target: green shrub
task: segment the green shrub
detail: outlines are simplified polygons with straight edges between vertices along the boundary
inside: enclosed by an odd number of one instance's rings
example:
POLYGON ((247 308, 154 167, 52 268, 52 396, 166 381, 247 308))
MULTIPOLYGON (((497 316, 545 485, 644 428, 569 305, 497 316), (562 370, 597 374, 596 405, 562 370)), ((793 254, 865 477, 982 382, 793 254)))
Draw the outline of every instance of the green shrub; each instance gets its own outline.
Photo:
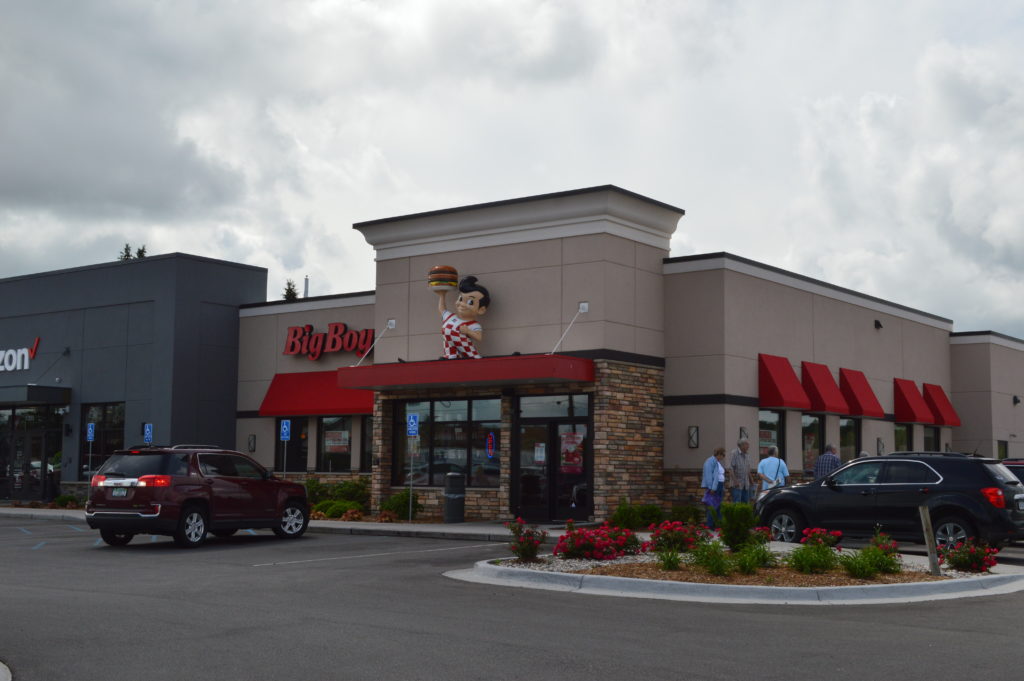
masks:
POLYGON ((412 492, 412 518, 409 517, 410 491, 406 489, 391 496, 381 504, 381 510, 394 513, 397 518, 401 520, 413 520, 424 507, 419 501, 418 494, 412 492))
POLYGON ((751 504, 747 503, 727 503, 722 504, 720 508, 721 522, 721 538, 728 547, 737 551, 752 540, 752 532, 758 523, 758 519, 751 504))
POLYGON ((689 505, 687 506, 673 506, 668 515, 667 520, 675 522, 681 522, 685 524, 701 524, 704 520, 705 512, 703 508, 696 506, 689 505))
POLYGON ((664 549, 657 552, 658 564, 662 570, 671 571, 678 570, 681 564, 682 556, 678 551, 671 549, 664 549))
POLYGON ((786 563, 796 571, 806 574, 815 574, 827 572, 835 568, 838 563, 838 557, 832 546, 820 543, 805 543, 793 550, 786 558, 786 563))
POLYGON ((878 575, 878 570, 870 553, 864 553, 872 547, 867 547, 866 549, 855 552, 848 552, 838 557, 839 564, 850 577, 861 579, 873 579, 878 575))
POLYGON ((711 575, 725 576, 731 573, 733 569, 733 562, 722 544, 716 541, 711 541, 698 544, 689 554, 689 562, 708 571, 711 575))
POLYGON ((658 505, 652 504, 644 504, 636 507, 638 518, 638 525, 634 529, 639 528, 646 529, 653 525, 660 524, 664 519, 664 514, 662 510, 658 505))
POLYGON ((349 511, 362 511, 362 507, 358 502, 342 500, 329 500, 322 503, 327 505, 322 512, 329 518, 339 518, 349 511))
POLYGON ((305 481, 308 503, 315 508, 320 503, 328 498, 327 490, 328 486, 323 484, 317 478, 310 478, 305 481))
POLYGON ((76 496, 68 494, 63 494, 58 496, 54 500, 54 504, 59 508, 67 508, 69 504, 74 504, 75 508, 80 504, 76 496))
POLYGON ((609 521, 610 524, 621 528, 635 529, 641 527, 640 520, 640 516, 637 507, 632 506, 624 497, 620 502, 615 512, 609 521))
POLYGON ((645 547, 651 551, 658 552, 662 550, 672 550, 680 552, 687 552, 691 550, 699 543, 706 542, 710 537, 710 531, 704 526, 700 524, 666 520, 659 525, 652 528, 651 538, 645 547))
POLYGON ((318 501, 313 507, 313 511, 323 513, 327 516, 327 511, 329 507, 333 505, 336 501, 329 499, 318 501))
POLYGON ((776 565, 776 558, 767 545, 759 542, 750 542, 743 546, 734 556, 734 561, 738 570, 742 573, 747 575, 754 574, 759 568, 770 567, 776 565))
POLYGON ((345 481, 333 486, 334 488, 331 492, 331 496, 338 499, 352 501, 359 503, 363 509, 368 508, 370 497, 370 479, 367 477, 360 477, 355 479, 345 481))

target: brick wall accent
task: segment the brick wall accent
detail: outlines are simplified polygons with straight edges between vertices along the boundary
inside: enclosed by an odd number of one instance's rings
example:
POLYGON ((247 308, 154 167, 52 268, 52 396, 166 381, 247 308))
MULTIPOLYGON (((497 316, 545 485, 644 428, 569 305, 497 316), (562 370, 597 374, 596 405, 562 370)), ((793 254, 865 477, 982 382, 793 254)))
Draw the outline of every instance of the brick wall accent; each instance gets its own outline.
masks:
POLYGON ((663 471, 664 414, 663 401, 664 368, 606 360, 595 360, 594 423, 593 453, 594 457, 594 520, 609 519, 623 497, 633 504, 661 504, 664 490, 663 471))

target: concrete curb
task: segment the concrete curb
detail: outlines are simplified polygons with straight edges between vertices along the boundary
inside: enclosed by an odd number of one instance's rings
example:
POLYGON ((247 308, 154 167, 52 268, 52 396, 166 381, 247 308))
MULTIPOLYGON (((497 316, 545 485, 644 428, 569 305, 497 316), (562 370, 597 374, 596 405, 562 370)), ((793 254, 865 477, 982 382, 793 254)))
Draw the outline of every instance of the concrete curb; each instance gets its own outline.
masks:
POLYGON ((471 569, 446 572, 445 577, 469 582, 570 592, 583 594, 713 603, 796 605, 856 605, 902 603, 993 595, 1024 590, 1024 574, 989 575, 936 582, 924 582, 905 584, 885 584, 845 587, 776 587, 742 586, 647 580, 606 576, 560 573, 498 566, 488 561, 479 561, 471 569))

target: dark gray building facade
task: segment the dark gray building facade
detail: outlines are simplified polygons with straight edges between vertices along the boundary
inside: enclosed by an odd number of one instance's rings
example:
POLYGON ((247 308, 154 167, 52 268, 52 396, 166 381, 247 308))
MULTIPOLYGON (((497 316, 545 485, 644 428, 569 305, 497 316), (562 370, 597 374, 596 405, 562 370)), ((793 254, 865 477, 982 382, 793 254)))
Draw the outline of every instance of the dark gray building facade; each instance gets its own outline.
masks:
POLYGON ((0 279, 0 498, 32 500, 53 496, 57 484, 84 481, 114 449, 143 443, 149 436, 154 443, 234 444, 238 361, 238 305, 266 300, 267 271, 263 268, 178 253, 0 279))

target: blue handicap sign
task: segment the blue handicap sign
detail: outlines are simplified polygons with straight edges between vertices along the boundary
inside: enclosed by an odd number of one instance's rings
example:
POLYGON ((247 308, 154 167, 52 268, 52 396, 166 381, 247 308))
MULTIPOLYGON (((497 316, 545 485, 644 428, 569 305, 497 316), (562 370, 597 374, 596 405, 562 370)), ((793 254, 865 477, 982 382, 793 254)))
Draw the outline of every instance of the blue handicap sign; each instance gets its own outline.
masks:
POLYGON ((95 442, 95 423, 89 422, 91 423, 87 423, 86 434, 86 438, 87 442, 95 442))
POLYGON ((419 414, 412 413, 407 415, 407 437, 419 437, 419 414))
POLYGON ((290 423, 291 423, 289 419, 283 419, 280 423, 280 441, 290 441, 290 423))
POLYGON ((153 441, 153 423, 144 423, 144 442, 147 444, 151 444, 153 441))

